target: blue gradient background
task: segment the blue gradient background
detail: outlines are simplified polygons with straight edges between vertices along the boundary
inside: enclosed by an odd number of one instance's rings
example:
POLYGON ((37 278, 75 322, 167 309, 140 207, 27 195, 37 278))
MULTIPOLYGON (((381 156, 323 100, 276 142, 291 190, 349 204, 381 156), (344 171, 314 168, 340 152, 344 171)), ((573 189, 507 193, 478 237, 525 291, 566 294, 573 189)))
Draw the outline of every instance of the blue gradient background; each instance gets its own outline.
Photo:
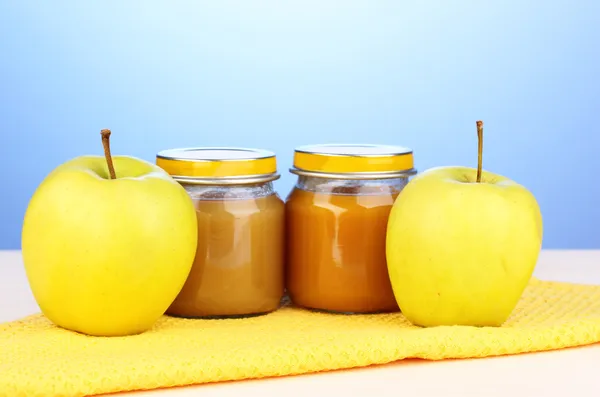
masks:
POLYGON ((19 249, 22 218, 31 195, 47 173, 67 159, 84 154, 101 154, 100 128, 112 128, 112 153, 135 155, 153 162, 155 153, 164 148, 203 145, 231 145, 267 148, 276 151, 283 176, 276 186, 284 197, 295 180, 287 173, 295 145, 334 142, 399 144, 414 148, 418 170, 440 165, 476 165, 476 119, 484 120, 486 128, 484 168, 510 177, 528 187, 538 198, 545 220, 545 248, 600 248, 600 153, 599 123, 600 103, 600 1, 171 1, 0 1, 0 111, 2 190, 0 249, 19 249))

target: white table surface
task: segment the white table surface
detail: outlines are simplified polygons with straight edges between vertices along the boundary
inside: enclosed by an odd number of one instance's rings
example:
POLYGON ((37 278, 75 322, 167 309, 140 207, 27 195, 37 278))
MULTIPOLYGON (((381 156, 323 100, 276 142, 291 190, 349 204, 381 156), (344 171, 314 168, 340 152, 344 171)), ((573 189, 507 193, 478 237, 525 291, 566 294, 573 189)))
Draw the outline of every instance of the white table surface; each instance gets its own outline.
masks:
MULTIPOLYGON (((119 393, 118 396, 147 397, 171 397, 200 395, 204 397, 225 396, 288 396, 305 395, 314 397, 323 395, 360 396, 450 396, 559 396, 600 396, 600 344, 556 351, 470 360, 451 360, 436 362, 409 360, 382 366, 279 378, 221 383, 141 392, 119 393)), ((33 298, 26 279, 19 251, 0 251, 0 322, 12 321, 40 311, 33 298)), ((539 279, 594 284, 600 284, 600 250, 583 251, 542 251, 535 273, 539 279)))

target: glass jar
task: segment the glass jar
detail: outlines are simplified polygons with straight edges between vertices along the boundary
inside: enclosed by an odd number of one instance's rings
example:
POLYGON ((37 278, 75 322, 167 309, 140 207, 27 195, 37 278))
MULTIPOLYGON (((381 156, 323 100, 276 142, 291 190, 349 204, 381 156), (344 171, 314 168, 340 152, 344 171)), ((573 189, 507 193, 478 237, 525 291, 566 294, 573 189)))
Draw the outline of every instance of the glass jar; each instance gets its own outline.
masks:
POLYGON ((240 148, 192 148, 165 150, 157 154, 157 164, 166 171, 185 188, 195 205, 198 224, 198 240, 196 256, 190 273, 180 293, 166 312, 172 316, 204 318, 243 317, 265 314, 278 309, 284 290, 284 251, 285 241, 284 204, 273 188, 273 181, 278 178, 275 154, 269 151, 240 148))
POLYGON ((396 198, 406 184, 410 176, 415 174, 412 151, 402 147, 374 145, 316 145, 297 148, 294 157, 294 166, 290 171, 298 176, 297 182, 286 200, 286 249, 287 253, 286 286, 291 301, 297 306, 330 312, 347 313, 377 313, 398 311, 388 273, 386 259, 386 235, 389 213, 396 198))

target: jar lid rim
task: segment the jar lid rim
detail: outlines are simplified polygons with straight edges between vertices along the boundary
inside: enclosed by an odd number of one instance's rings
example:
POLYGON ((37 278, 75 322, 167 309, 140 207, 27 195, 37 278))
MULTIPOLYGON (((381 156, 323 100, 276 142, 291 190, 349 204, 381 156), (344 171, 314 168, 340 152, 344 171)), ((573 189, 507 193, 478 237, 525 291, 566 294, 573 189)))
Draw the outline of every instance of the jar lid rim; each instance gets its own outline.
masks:
POLYGON ((327 144, 323 144, 305 145, 296 147, 295 152, 302 153, 331 156, 360 157, 381 157, 407 155, 413 153, 412 149, 403 146, 380 144, 341 144, 329 143, 327 144))
POLYGON ((156 156, 156 164, 172 176, 176 177, 208 179, 264 176, 277 174, 277 163, 275 153, 271 151, 263 149, 236 147, 190 147, 186 148, 170 149, 159 151, 156 156))
POLYGON ((365 174, 410 173, 414 168, 414 156, 412 150, 403 146, 368 144, 322 144, 301 146, 295 149, 293 165, 296 170, 328 174, 365 174))
POLYGON ((239 147, 210 146, 204 147, 193 147, 166 149, 158 152, 156 156, 163 159, 185 161, 229 161, 252 160, 256 159, 276 157, 274 152, 263 149, 239 147), (224 153, 220 158, 214 155, 218 153, 224 153), (191 156, 190 153, 198 153, 198 156, 191 156), (228 154, 232 157, 228 157, 224 154, 228 154))

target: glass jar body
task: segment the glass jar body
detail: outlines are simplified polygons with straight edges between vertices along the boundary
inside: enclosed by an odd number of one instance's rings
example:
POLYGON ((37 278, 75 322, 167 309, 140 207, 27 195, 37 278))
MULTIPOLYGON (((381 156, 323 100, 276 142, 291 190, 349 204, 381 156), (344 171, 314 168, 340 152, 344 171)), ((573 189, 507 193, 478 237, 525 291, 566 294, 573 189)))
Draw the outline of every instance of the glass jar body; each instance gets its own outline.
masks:
POLYGON ((396 198, 407 182, 407 178, 363 180, 337 179, 299 175, 298 181, 286 200, 286 289, 293 304, 307 308, 340 313, 377 313, 398 311, 388 274, 385 249, 387 225, 389 213, 396 198))
POLYGON ((180 293, 166 312, 171 315, 200 318, 241 317, 270 313, 278 308, 284 291, 284 203, 274 190, 271 182, 248 185, 204 185, 182 184, 195 204, 198 223, 198 242, 196 255, 190 274, 180 293))

